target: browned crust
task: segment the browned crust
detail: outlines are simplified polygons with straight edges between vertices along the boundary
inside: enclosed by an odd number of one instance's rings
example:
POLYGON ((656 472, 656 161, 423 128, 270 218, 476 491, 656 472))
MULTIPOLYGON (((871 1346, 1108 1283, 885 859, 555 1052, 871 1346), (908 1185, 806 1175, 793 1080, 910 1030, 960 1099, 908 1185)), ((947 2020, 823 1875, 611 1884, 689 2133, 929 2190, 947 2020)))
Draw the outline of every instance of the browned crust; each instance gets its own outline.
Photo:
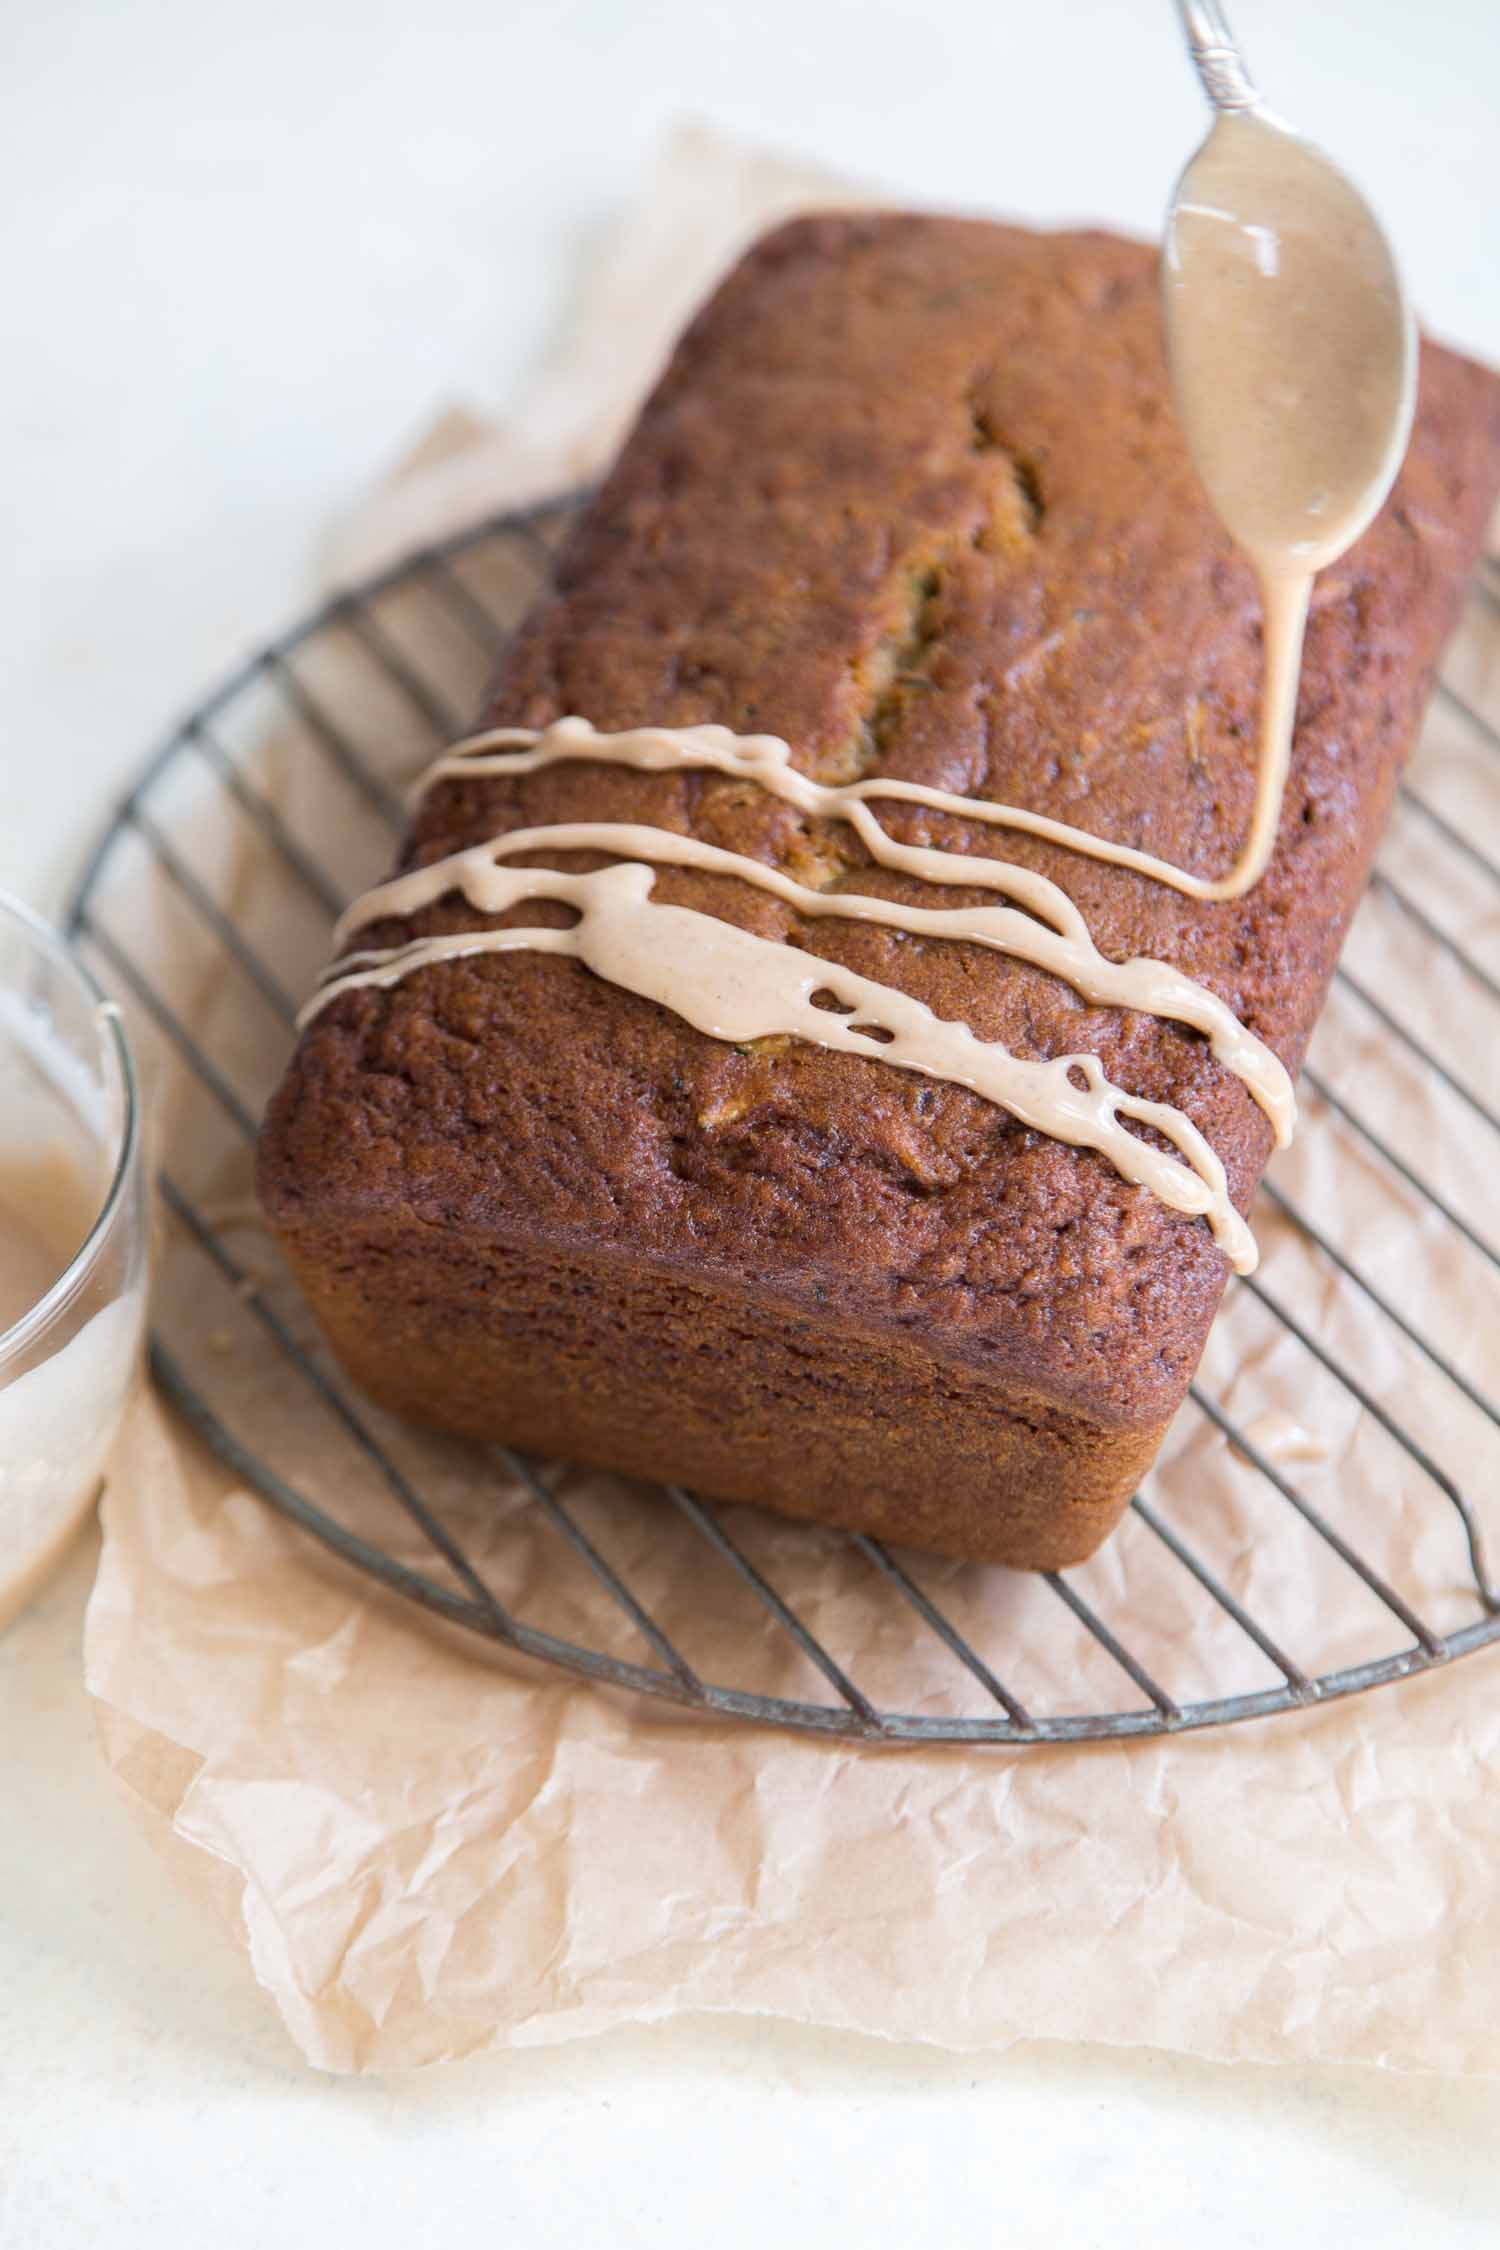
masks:
MULTIPOLYGON (((1042 1558, 1046 1524, 1090 1484, 1117 1510, 1189 1382, 1225 1279, 1208 1231, 1122 1181, 1104 1161, 1026 1132, 971 1094, 793 1043, 740 1054, 559 958, 489 955, 335 1002, 306 1034, 268 1113, 260 1190, 345 1358, 374 1393, 440 1422, 502 1434, 799 1508, 803 1465, 835 1409, 765 1394, 755 1426, 726 1403, 726 1450, 694 1440, 671 1362, 635 1344, 637 1379, 661 1442, 641 1453, 620 1402, 594 1413, 621 1308, 637 1301, 697 1306, 699 1355, 730 1402, 744 1376, 725 1303, 751 1307, 768 1368, 779 1336, 813 1333, 848 1432, 809 1512, 864 1522, 935 1545, 983 1553, 1042 1558), (502 1311, 525 1274, 571 1275, 566 1341, 528 1341, 502 1311), (1068 1441, 1059 1449, 1013 1442, 1039 1402, 1068 1441), (903 1401, 900 1430, 877 1409, 883 1384, 903 1401)), ((1249 816, 1261 650, 1255 589, 1198 492, 1166 401, 1153 254, 1104 234, 1038 235, 967 221, 864 214, 800 221, 761 242, 697 318, 508 664, 490 718, 535 726, 576 711, 602 728, 709 721, 786 736, 801 767, 829 780, 873 770, 1030 806, 1209 872, 1229 864, 1249 816)), ((1212 987, 1295 1068, 1321 1004, 1500 473, 1500 385, 1456 355, 1424 347, 1418 428, 1396 494, 1368 536, 1319 585, 1308 639, 1292 777, 1273 868, 1246 900, 1206 907, 1130 874, 1015 837, 1001 848, 1066 885, 1108 955, 1158 954, 1212 987)), ((1264 1118, 1195 1035, 1141 1016, 1087 1007, 1043 974, 976 949, 794 914, 745 885, 668 869, 657 890, 886 980, 1027 1055, 1093 1048, 1118 1084, 1184 1108, 1220 1151, 1243 1209, 1269 1151, 1264 1118)), ((408 863, 519 825, 584 818, 648 820, 777 862, 806 879, 930 903, 920 886, 873 867, 852 836, 724 780, 585 768, 443 785, 417 816, 408 863)), ((994 833, 922 811, 884 811, 893 834, 991 852, 994 833)), ((452 900, 366 943, 471 924, 452 900)))
POLYGON ((288 1238, 294 1264, 321 1326, 349 1373, 388 1409, 418 1422, 729 1499, 772 1502, 781 1512, 952 1555, 1029 1568, 1060 1568, 1084 1560, 1111 1530, 1165 1435, 1165 1425, 1111 1430, 1015 1383, 956 1363, 937 1364, 919 1339, 883 1334, 875 1347, 855 1308, 818 1307, 816 1317, 717 1283, 664 1273, 647 1262, 549 1255, 491 1242, 435 1260, 425 1243, 400 1227, 346 1241, 333 1229, 288 1238))

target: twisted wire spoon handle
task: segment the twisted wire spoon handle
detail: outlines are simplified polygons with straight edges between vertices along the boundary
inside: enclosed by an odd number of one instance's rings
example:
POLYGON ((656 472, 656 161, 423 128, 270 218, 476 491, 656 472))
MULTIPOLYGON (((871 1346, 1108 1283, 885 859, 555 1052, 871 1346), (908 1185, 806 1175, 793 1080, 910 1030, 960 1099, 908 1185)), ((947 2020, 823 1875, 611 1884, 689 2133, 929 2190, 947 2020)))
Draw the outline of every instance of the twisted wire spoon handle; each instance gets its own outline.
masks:
POLYGON ((1218 0, 1177 0, 1178 10, 1191 58, 1207 96, 1216 111, 1241 111, 1258 107, 1260 99, 1218 0))

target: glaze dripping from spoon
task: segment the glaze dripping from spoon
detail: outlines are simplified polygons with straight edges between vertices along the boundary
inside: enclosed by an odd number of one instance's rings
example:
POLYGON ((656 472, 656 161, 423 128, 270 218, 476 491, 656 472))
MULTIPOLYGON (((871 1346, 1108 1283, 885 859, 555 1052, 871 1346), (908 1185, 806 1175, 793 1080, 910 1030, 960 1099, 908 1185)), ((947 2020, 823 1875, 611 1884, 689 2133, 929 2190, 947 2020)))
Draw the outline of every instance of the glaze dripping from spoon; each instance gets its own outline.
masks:
POLYGON ((1168 354, 1177 407, 1195 466, 1222 522, 1256 568, 1265 610, 1265 661, 1257 790, 1250 830, 1238 863, 1206 893, 1219 899, 1242 895, 1262 876, 1274 846, 1291 751, 1303 635, 1314 574, 1344 553, 1370 524, 1389 492, 1406 449, 1415 403, 1417 337, 1391 247, 1367 201, 1332 161, 1263 108, 1216 4, 1178 0, 1191 52, 1216 113, 1213 127, 1181 177, 1167 220, 1163 273, 1168 354))

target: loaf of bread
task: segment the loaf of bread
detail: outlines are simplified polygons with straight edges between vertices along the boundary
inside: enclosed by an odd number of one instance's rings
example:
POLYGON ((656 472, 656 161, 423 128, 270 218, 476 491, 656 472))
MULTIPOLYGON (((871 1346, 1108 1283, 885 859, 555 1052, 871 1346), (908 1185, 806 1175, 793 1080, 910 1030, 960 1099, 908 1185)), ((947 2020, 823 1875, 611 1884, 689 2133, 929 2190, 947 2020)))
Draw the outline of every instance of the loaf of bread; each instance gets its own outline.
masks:
MULTIPOLYGON (((260 1150, 260 1195, 335 1353, 372 1398, 419 1421, 964 1556, 1049 1568, 1085 1558, 1116 1521, 1186 1391, 1228 1273, 1209 1227, 1127 1180, 1098 1153, 1038 1134, 968 1088, 793 1038, 731 1045, 570 959, 522 950, 440 961, 388 988, 341 992, 308 1025, 268 1114, 260 1150)), ((1196 482, 1168 402, 1154 253, 1101 233, 1043 234, 929 216, 849 215, 794 222, 758 244, 695 320, 509 657, 486 724, 539 728, 575 713, 602 730, 705 723, 786 738, 797 770, 832 784, 875 773, 1039 811, 1211 876, 1233 864, 1252 806, 1261 662, 1259 597, 1196 482)), ((1316 586, 1290 780, 1273 865, 1244 898, 1206 905, 1127 869, 908 803, 876 808, 893 837, 1010 859, 1061 884, 1112 961, 1150 954, 1201 981, 1295 1071, 1321 1005, 1500 476, 1500 384, 1472 363, 1425 346, 1415 438, 1394 494, 1370 532, 1316 586)), ((655 893, 897 987, 1025 1057, 1094 1052, 1115 1084, 1183 1110, 1218 1152, 1243 1212, 1270 1150, 1267 1118, 1196 1031, 1150 1014, 1087 1003, 1048 972, 975 945, 798 911, 725 873, 664 866, 655 893)), ((783 869, 804 884, 930 906, 924 884, 875 864, 857 836, 730 776, 571 762, 524 774, 454 774, 423 798, 402 859, 411 868, 517 828, 602 819, 670 829, 783 869)), ((382 947, 482 921, 458 893, 352 941, 382 947)))

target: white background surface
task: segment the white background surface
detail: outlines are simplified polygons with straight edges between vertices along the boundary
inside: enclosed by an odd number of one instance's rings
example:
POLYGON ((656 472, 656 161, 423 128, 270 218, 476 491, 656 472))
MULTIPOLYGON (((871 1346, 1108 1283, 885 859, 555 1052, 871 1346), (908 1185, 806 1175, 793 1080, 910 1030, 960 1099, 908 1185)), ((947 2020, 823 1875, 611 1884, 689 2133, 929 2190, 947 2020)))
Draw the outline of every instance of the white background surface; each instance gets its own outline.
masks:
MULTIPOLYGON (((0 0, 0 882, 55 907, 110 794, 170 715, 300 604, 316 582, 319 539, 448 398, 500 407, 542 354, 579 259, 632 190, 663 130, 687 113, 933 200, 1054 220, 1080 215, 1152 230, 1202 119, 1165 0, 865 0, 424 0, 319 0, 227 8, 205 0, 0 0)), ((1216 2070, 1163 2056, 1052 2048, 975 2061, 741 2023, 687 2024, 395 2082, 330 2083, 303 2070, 237 1954, 182 1908, 102 1776, 77 1672, 91 1555, 83 1551, 39 1607, 0 1642, 0 2247, 189 2244, 540 2244, 991 2243, 1003 2247, 1485 2244, 1500 2241, 1500 2088, 1339 2072, 1216 2070)), ((1440 332, 1500 360, 1500 268, 1494 260, 1500 15, 1492 0, 1366 0, 1358 10, 1239 0, 1237 27, 1277 105, 1343 157, 1385 213, 1423 313, 1440 332)))

